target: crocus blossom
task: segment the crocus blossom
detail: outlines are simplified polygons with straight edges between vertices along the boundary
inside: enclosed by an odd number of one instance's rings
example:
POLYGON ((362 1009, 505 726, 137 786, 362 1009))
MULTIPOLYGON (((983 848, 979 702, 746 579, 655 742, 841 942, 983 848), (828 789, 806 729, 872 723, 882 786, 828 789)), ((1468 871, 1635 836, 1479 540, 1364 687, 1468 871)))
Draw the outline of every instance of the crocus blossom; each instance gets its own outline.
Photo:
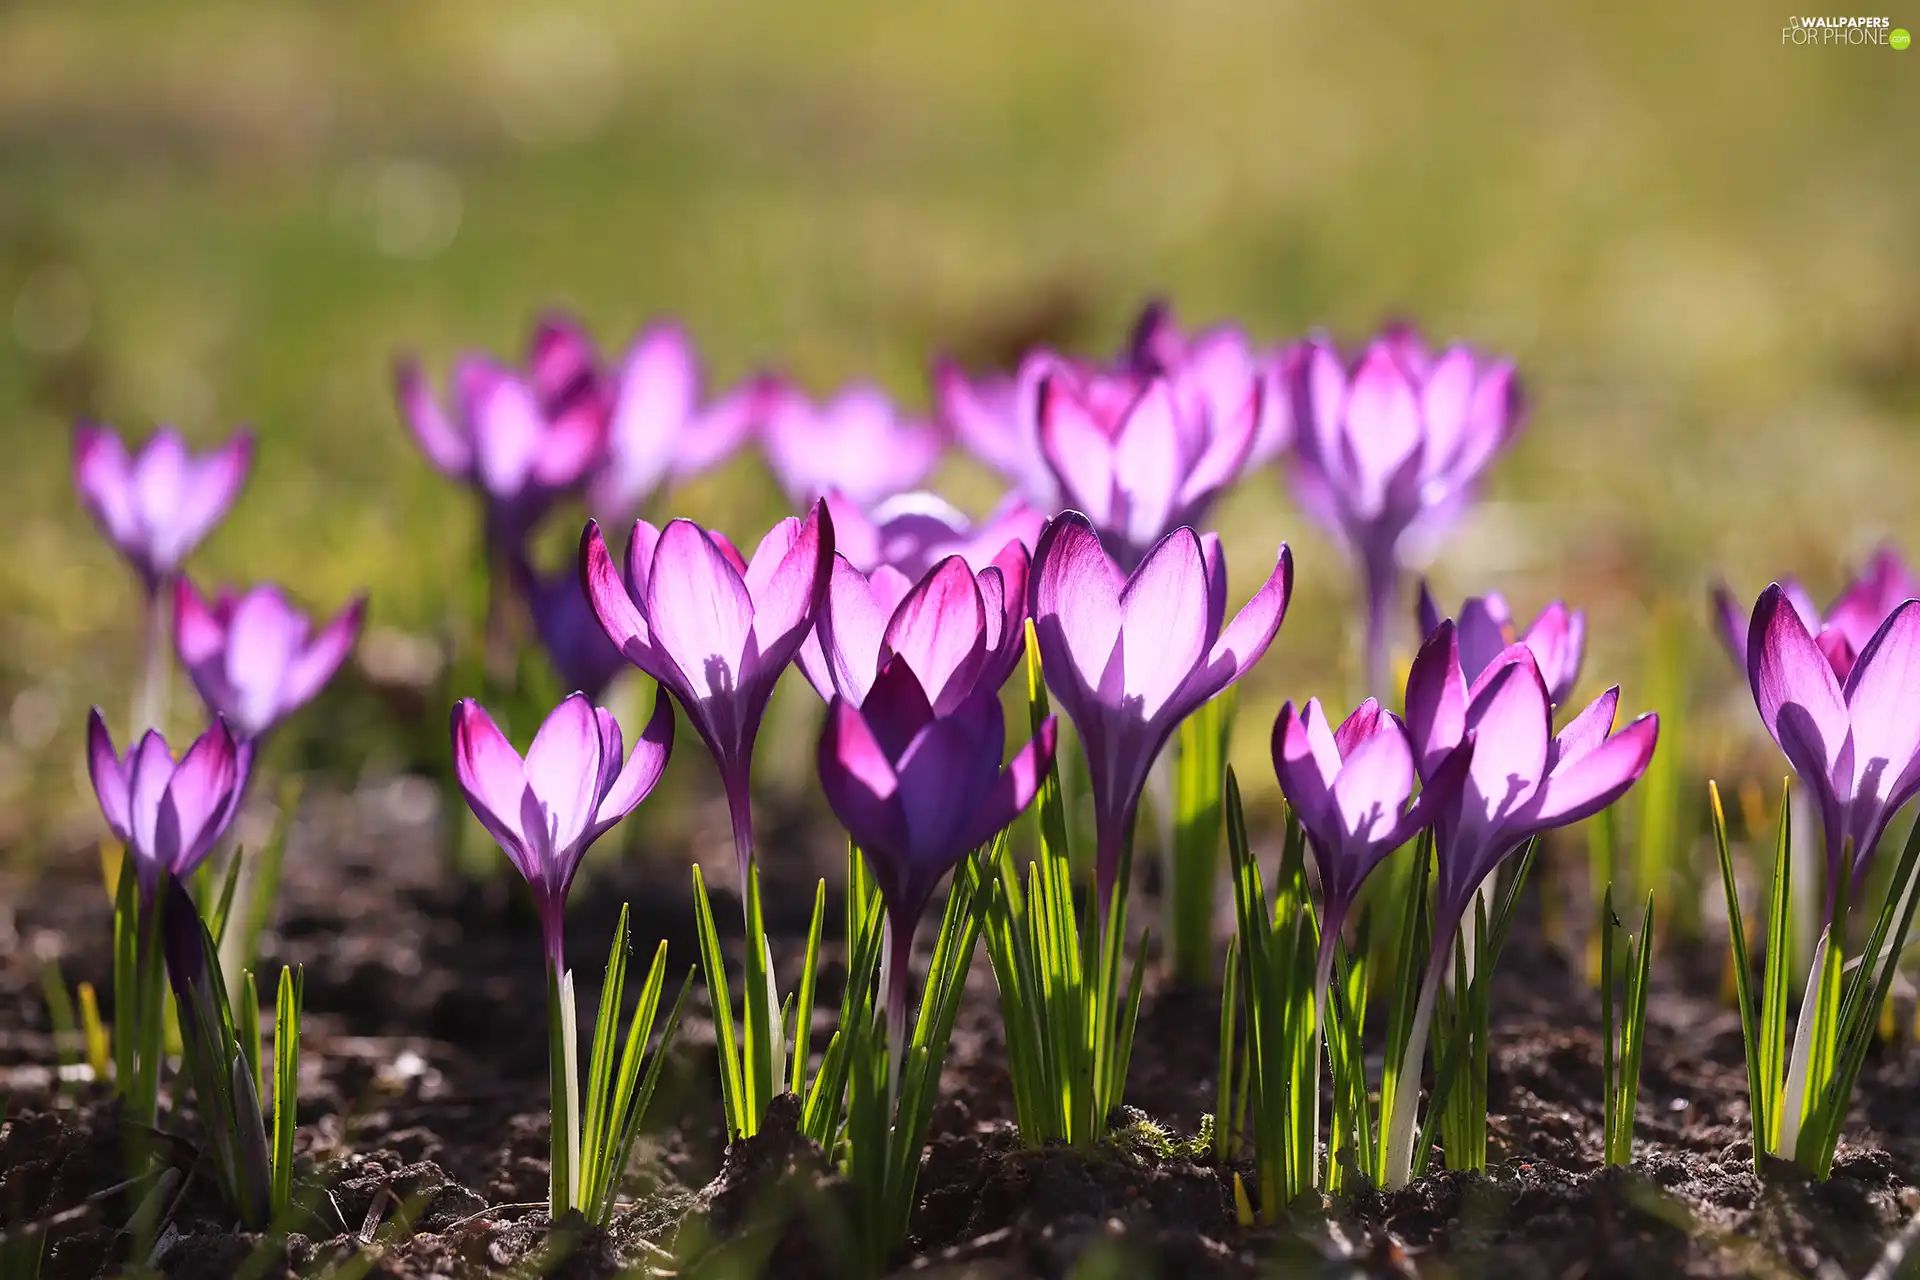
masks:
POLYGON ((422 451, 440 471, 471 484, 487 499, 490 535, 499 546, 514 547, 558 495, 580 484, 606 448, 608 417, 607 391, 598 374, 591 342, 575 324, 562 317, 545 317, 535 327, 526 375, 519 374, 478 353, 456 360, 451 379, 450 412, 433 393, 417 363, 402 359, 395 371, 398 403, 422 451))
POLYGON ((637 520, 627 549, 624 575, 614 565, 597 523, 588 522, 581 543, 581 575, 589 602, 604 631, 626 657, 676 698, 713 755, 729 800, 741 881, 744 886, 753 850, 749 781, 753 744, 774 685, 812 627, 828 585, 833 561, 833 527, 824 505, 816 503, 804 521, 789 517, 773 527, 748 562, 727 541, 687 520, 675 519, 662 530, 637 520))
POLYGON ((777 389, 769 379, 755 378, 712 400, 704 399, 702 370, 690 336, 677 324, 659 323, 642 332, 633 342, 611 380, 607 398, 611 407, 605 454, 591 478, 588 498, 592 511, 631 518, 659 487, 677 482, 722 463, 748 440, 777 389))
MULTIPOLYGON (((1523 633, 1517 632, 1509 606, 1500 592, 1466 599, 1456 617, 1457 640, 1464 679, 1470 684, 1513 643, 1523 643, 1532 653, 1553 704, 1559 707, 1572 692, 1584 655, 1584 613, 1553 600, 1523 633)), ((1443 620, 1426 584, 1422 581, 1418 606, 1421 637, 1431 635, 1443 620)))
MULTIPOLYGON (((1821 613, 1806 590, 1793 578, 1783 578, 1778 585, 1840 680, 1845 682, 1854 663, 1878 628, 1902 601, 1920 597, 1920 582, 1892 547, 1881 547, 1851 584, 1821 613)), ((1723 583, 1712 590, 1716 628, 1729 653, 1744 668, 1747 663, 1750 614, 1723 583)))
POLYGON ((896 657, 910 667, 936 714, 948 715, 977 688, 997 693, 1023 655, 1029 558, 1022 544, 1011 541, 989 566, 974 574, 962 557, 950 555, 915 583, 886 565, 867 576, 836 554, 830 585, 813 632, 798 651, 797 664, 822 698, 831 702, 837 695, 860 707, 880 670, 896 657))
POLYGON ((1041 448, 1058 481, 1064 502, 1083 513, 1124 569, 1132 570, 1164 535, 1177 527, 1201 523, 1218 494, 1239 474, 1249 456, 1264 397, 1259 382, 1249 377, 1237 411, 1216 419, 1208 399, 1182 395, 1168 378, 1077 372, 1063 363, 1048 373, 1036 393, 1041 448))
POLYGON ((1182 719, 1246 673, 1265 652, 1281 625, 1293 582, 1292 556, 1283 543, 1274 570, 1236 617, 1224 625, 1228 584, 1217 538, 1182 527, 1165 534, 1130 575, 1108 554, 1087 517, 1069 511, 1051 520, 1036 551, 1030 581, 1030 605, 1047 685, 1076 727, 1088 760, 1097 825, 1097 871, 1100 908, 1106 911, 1144 783, 1155 758, 1182 719))
POLYGON ((1316 697, 1297 710, 1291 701, 1284 703, 1273 729, 1272 754, 1277 779, 1312 848, 1322 890, 1321 943, 1316 990, 1324 988, 1333 957, 1333 944, 1365 880, 1380 861, 1423 829, 1438 808, 1455 803, 1471 748, 1456 753, 1457 758, 1423 789, 1417 802, 1410 805, 1417 776, 1412 748, 1403 721, 1369 697, 1334 730, 1316 697))
POLYGON ((1362 576, 1367 625, 1367 675, 1374 692, 1385 676, 1386 630, 1410 533, 1433 538, 1451 524, 1472 498, 1481 473, 1518 432, 1522 415, 1518 385, 1509 361, 1488 361, 1462 345, 1432 355, 1412 329, 1394 326, 1373 341, 1351 367, 1328 339, 1310 338, 1293 361, 1294 416, 1293 489, 1302 506, 1346 546, 1362 576))
POLYGON ((1003 769, 1005 734, 1000 700, 991 689, 975 688, 947 714, 938 714, 907 661, 896 655, 878 672, 861 706, 840 695, 833 699, 817 751, 818 773, 830 807, 864 854, 886 907, 890 939, 886 1014, 897 1045, 904 1021, 908 970, 915 928, 939 880, 968 854, 994 838, 1028 806, 1050 766, 1057 739, 1052 717, 1003 769))
POLYGON ((1752 614, 1746 648, 1749 681, 1762 720, 1813 797, 1820 811, 1829 876, 1828 911, 1832 910, 1849 855, 1855 885, 1864 874, 1889 820, 1920 788, 1920 601, 1908 600, 1896 606, 1865 642, 1843 681, 1834 670, 1829 651, 1818 642, 1783 586, 1775 583, 1760 595, 1752 614))
POLYGON ((252 433, 238 431, 226 443, 200 456, 191 454, 179 433, 163 427, 133 456, 116 433, 103 426, 83 422, 73 433, 74 483, 85 509, 107 538, 131 562, 149 592, 156 592, 228 510, 247 476, 252 456, 252 433))
POLYGON ((946 445, 943 433, 931 424, 907 418, 884 392, 870 384, 854 384, 820 405, 794 387, 784 387, 767 395, 761 431, 762 443, 768 462, 790 499, 797 504, 810 504, 834 488, 857 504, 870 505, 917 486, 934 467, 946 445))
POLYGON ((315 634, 306 615, 294 608, 276 586, 259 585, 241 594, 222 588, 209 603, 187 578, 176 579, 174 611, 175 648, 208 710, 223 719, 240 739, 254 739, 314 697, 339 669, 359 635, 364 613, 365 597, 354 599, 315 634))
POLYGON ((1047 518, 1018 493, 1009 493, 986 518, 976 523, 937 495, 919 489, 885 499, 868 511, 834 488, 823 496, 834 522, 836 550, 856 568, 867 574, 886 564, 915 579, 948 555, 960 555, 976 571, 987 566, 1013 540, 1032 550, 1047 518))
POLYGON ((89 719, 88 770, 104 818, 131 861, 145 901, 151 902, 163 874, 183 878, 198 868, 230 824, 243 791, 252 759, 252 747, 236 740, 223 720, 216 718, 177 761, 161 734, 149 729, 123 756, 117 753, 97 706, 89 719))
POLYGON ((1592 816, 1623 794, 1646 768, 1657 743, 1658 717, 1649 712, 1613 733, 1620 691, 1614 685, 1582 710, 1556 737, 1552 731, 1552 704, 1531 649, 1522 642, 1509 646, 1469 683, 1463 672, 1457 626, 1446 620, 1426 639, 1410 671, 1406 695, 1406 720, 1423 780, 1432 781, 1464 739, 1474 740, 1472 759, 1455 804, 1441 807, 1434 815, 1439 874, 1435 914, 1435 956, 1447 954, 1453 931, 1477 888, 1503 859, 1535 834, 1592 816))
MULTIPOLYGON (((1418 1074, 1442 975, 1447 971, 1461 919, 1478 888, 1505 858, 1535 834, 1591 816, 1614 802, 1644 771, 1657 744, 1658 718, 1648 713, 1613 733, 1619 688, 1611 687, 1553 736, 1551 702, 1531 650, 1523 643, 1512 644, 1469 684, 1462 671, 1457 626, 1450 620, 1441 623, 1423 644, 1410 672, 1406 694, 1406 721, 1422 781, 1428 786, 1460 766, 1462 753, 1470 751, 1457 792, 1433 811, 1437 876, 1432 943, 1401 1066, 1402 1079, 1418 1074)), ((1412 1165, 1413 1122, 1418 1090, 1398 1090, 1387 1132, 1385 1162, 1389 1189, 1406 1185, 1412 1165)))
POLYGON ((664 771, 671 750, 674 724, 671 703, 657 694, 653 713, 630 755, 625 752, 622 731, 610 711, 594 706, 584 694, 574 692, 550 712, 522 758, 477 701, 464 698, 454 705, 451 722, 455 777, 468 805, 530 886, 542 927, 548 960, 557 972, 563 970, 563 917, 566 895, 588 847, 648 796, 664 771))
POLYGON ((1128 344, 1128 366, 1137 372, 1167 378, 1190 413, 1206 414, 1215 423, 1226 422, 1244 409, 1250 386, 1262 386, 1253 443, 1244 464, 1253 468, 1274 460, 1288 445, 1292 432, 1291 403, 1284 384, 1286 353, 1267 355, 1257 352, 1243 330, 1233 325, 1222 325, 1190 334, 1182 333, 1168 304, 1154 301, 1142 310, 1128 344))

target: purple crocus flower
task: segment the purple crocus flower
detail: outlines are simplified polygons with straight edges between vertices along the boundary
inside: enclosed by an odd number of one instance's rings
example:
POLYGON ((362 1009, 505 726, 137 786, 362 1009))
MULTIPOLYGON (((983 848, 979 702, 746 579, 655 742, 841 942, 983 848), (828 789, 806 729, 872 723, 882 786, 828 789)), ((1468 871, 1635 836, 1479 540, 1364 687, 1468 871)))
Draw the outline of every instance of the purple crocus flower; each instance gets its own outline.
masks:
POLYGON ((251 763, 252 747, 236 740, 218 716, 177 762, 160 732, 149 730, 122 756, 117 753, 98 707, 89 716, 88 770, 103 815, 131 861, 145 902, 151 902, 163 874, 180 879, 192 873, 212 850, 236 813, 251 763))
POLYGON ((208 603, 188 577, 176 579, 174 610, 175 649, 210 713, 222 718, 243 741, 260 738, 270 727, 312 699, 337 671, 359 636, 366 598, 355 598, 316 634, 306 615, 294 608, 276 586, 261 585, 239 594, 224 588, 208 603))
POLYGON ((674 725, 671 705, 664 695, 656 694, 654 710, 630 756, 625 753, 622 731, 610 711, 594 706, 583 693, 573 693, 548 715, 522 759, 483 707, 469 697, 454 704, 451 723, 455 775, 467 804, 530 886, 542 927, 548 959, 556 971, 563 971, 563 917, 566 894, 588 847, 648 796, 665 769, 671 749, 674 725))
POLYGON ((869 573, 886 564, 915 579, 949 555, 960 555, 976 571, 989 565, 1009 542, 1016 541, 1032 550, 1047 518, 1018 493, 1009 493, 987 518, 976 524, 939 496, 926 491, 911 491, 884 500, 868 511, 834 489, 823 496, 835 524, 836 550, 860 571, 869 573))
POLYGON ((742 886, 746 885, 753 847, 749 779, 754 740, 776 681, 810 631, 828 586, 833 560, 833 526, 822 502, 803 521, 789 517, 773 527, 747 562, 731 544, 690 521, 678 518, 661 530, 637 520, 627 549, 625 575, 615 568, 597 523, 588 522, 581 543, 581 575, 590 604, 605 632, 628 659, 675 696, 712 753, 728 797, 742 886))
POLYGON ((190 453, 179 433, 163 427, 132 457, 117 434, 104 426, 82 422, 73 434, 73 475, 82 504, 103 533, 132 564, 152 596, 229 509, 246 477, 252 458, 252 434, 242 429, 217 448, 197 457, 190 453))
POLYGON ((1464 674, 1456 625, 1447 620, 1428 637, 1410 671, 1406 696, 1406 718, 1423 781, 1437 777, 1451 752, 1469 737, 1477 744, 1457 803, 1435 814, 1436 853, 1439 867, 1434 953, 1442 957, 1452 945, 1452 933, 1474 892, 1501 861, 1535 834, 1592 816, 1623 794, 1644 771, 1657 744, 1658 717, 1649 712, 1613 733, 1619 686, 1610 688, 1572 719, 1556 738, 1552 731, 1552 704, 1531 649, 1522 642, 1508 647, 1470 682, 1464 674))
POLYGON ((523 376, 479 353, 457 359, 451 381, 451 413, 434 396, 416 362, 403 359, 396 368, 396 392, 402 410, 422 451, 438 469, 475 487, 487 500, 489 536, 499 548, 515 547, 556 497, 580 484, 607 448, 608 399, 589 339, 571 320, 551 315, 538 322, 531 343, 528 372, 523 376))
MULTIPOLYGON (((1419 772, 1428 788, 1457 768, 1463 751, 1471 752, 1456 793, 1433 811, 1437 876, 1432 945, 1401 1070, 1417 1073, 1442 975, 1448 971, 1459 924, 1479 887, 1506 857, 1536 834, 1589 817, 1613 803, 1644 772, 1658 741, 1658 719, 1649 713, 1613 733, 1619 687, 1609 688, 1554 737, 1547 688, 1527 645, 1512 644, 1469 685, 1462 671, 1456 624, 1446 620, 1427 638, 1413 664, 1406 692, 1406 719, 1419 772)), ((1397 1093, 1386 1158, 1389 1189, 1404 1186, 1411 1168, 1412 1118, 1418 1090, 1397 1093)))
POLYGON ((1332 729, 1318 699, 1311 699, 1297 712, 1291 701, 1284 703, 1273 730, 1272 754, 1278 782, 1305 833, 1319 873, 1323 902, 1316 991, 1325 992, 1339 932, 1366 878, 1380 861, 1425 828, 1436 809, 1455 803, 1472 748, 1460 749, 1423 789, 1418 801, 1409 806, 1417 776, 1412 748, 1403 721, 1369 697, 1336 729, 1332 729))
MULTIPOLYGON (((1523 633, 1517 632, 1509 606, 1500 592, 1466 599, 1457 616, 1458 645, 1464 678, 1470 683, 1513 643, 1523 643, 1532 653, 1555 707, 1563 704, 1574 688, 1584 654, 1584 612, 1570 609, 1561 601, 1552 601, 1523 633)), ((1422 638, 1431 635, 1443 620, 1424 580, 1419 591, 1418 616, 1422 638)))
POLYGON ((932 425, 906 418, 883 391, 869 384, 854 384, 818 406, 795 387, 783 387, 767 395, 761 434, 767 459, 789 498, 797 504, 810 504, 835 489, 855 503, 868 506, 918 485, 932 469, 945 447, 944 435, 932 425))
POLYGON ((1828 908, 1831 912, 1850 855, 1854 886, 1865 873, 1889 819, 1920 789, 1920 600, 1900 603, 1867 640, 1843 681, 1780 583, 1763 591, 1753 610, 1746 649, 1749 679, 1761 718, 1819 807, 1829 873, 1828 908))
POLYGON ((768 378, 753 378, 714 400, 703 401, 703 374, 691 339, 677 324, 659 323, 642 332, 629 348, 609 387, 610 417, 605 454, 589 483, 589 503, 594 512, 631 518, 661 486, 679 482, 723 462, 744 444, 765 412, 776 386, 768 378))
POLYGON ((1294 421, 1293 488, 1300 503, 1346 547, 1359 568, 1365 591, 1368 686, 1376 692, 1385 677, 1387 627, 1410 534, 1432 538, 1453 522, 1472 498, 1481 473, 1518 432, 1522 414, 1518 385, 1509 361, 1487 361, 1462 345, 1432 356, 1413 329, 1393 326, 1372 342, 1350 368, 1327 338, 1310 338, 1293 358, 1294 421))
POLYGON ((1293 577, 1291 552, 1282 544, 1274 571, 1225 629, 1226 573, 1217 538, 1182 526, 1165 535, 1130 575, 1114 562, 1084 514, 1070 511, 1051 520, 1036 551, 1030 581, 1030 605, 1047 685, 1076 726, 1087 757, 1097 824, 1097 879, 1101 911, 1106 911, 1131 833, 1139 796, 1154 759, 1182 720, 1246 673, 1268 648, 1284 617, 1293 577))
POLYGON ((1283 378, 1283 356, 1258 354, 1242 328, 1225 324, 1189 335, 1180 331, 1169 303, 1154 301, 1144 308, 1129 340, 1127 366, 1140 373, 1167 377, 1190 414, 1204 414, 1217 424, 1227 422, 1244 409, 1250 386, 1261 385, 1254 439, 1244 465, 1249 468, 1269 463, 1283 453, 1292 435, 1291 407, 1283 378))
MULTIPOLYGON (((1781 591, 1831 665, 1837 678, 1845 682, 1857 657, 1889 615, 1905 600, 1920 598, 1920 582, 1892 547, 1881 546, 1860 573, 1822 614, 1800 583, 1790 577, 1780 580, 1781 591)), ((1728 651, 1742 667, 1746 666, 1750 616, 1724 584, 1717 584, 1712 593, 1717 630, 1728 651)))
POLYGON ((799 650, 796 663, 825 701, 838 696, 861 707, 878 672, 896 656, 907 664, 938 715, 948 715, 976 689, 998 692, 1023 656, 1029 559, 1024 546, 1012 541, 989 566, 975 574, 959 555, 945 558, 916 583, 886 565, 867 576, 836 554, 830 585, 813 632, 799 650))
POLYGON ((898 655, 884 664, 859 706, 841 695, 833 698, 817 752, 818 772, 829 805, 865 856, 886 907, 889 932, 886 1014, 895 1053, 904 1042, 906 995, 914 931, 939 880, 972 851, 989 842, 1027 807, 1050 767, 1056 742, 1055 723, 1051 717, 1003 770, 1005 732, 999 699, 990 688, 975 688, 946 715, 937 714, 908 662, 898 655))
POLYGON ((1240 473, 1250 453, 1263 398, 1259 382, 1249 378, 1237 412, 1216 420, 1206 399, 1184 395, 1166 378, 1094 373, 1082 376, 1061 364, 1046 376, 1036 396, 1041 447, 1059 483, 1065 502, 1084 513, 1123 569, 1132 570, 1162 537, 1175 528, 1201 522, 1220 491, 1240 473))

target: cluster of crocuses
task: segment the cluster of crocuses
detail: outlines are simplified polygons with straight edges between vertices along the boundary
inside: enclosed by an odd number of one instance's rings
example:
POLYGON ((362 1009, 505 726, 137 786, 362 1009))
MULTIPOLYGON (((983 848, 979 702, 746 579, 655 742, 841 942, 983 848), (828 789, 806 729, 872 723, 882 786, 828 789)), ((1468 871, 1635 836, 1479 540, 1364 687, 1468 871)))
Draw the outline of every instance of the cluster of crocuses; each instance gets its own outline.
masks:
MULTIPOLYGON (((522 759, 479 705, 462 701, 452 723, 457 779, 471 807, 535 888, 556 1009, 555 1098, 571 1087, 571 981, 561 944, 563 900, 587 846, 643 799, 664 768, 676 701, 713 757, 731 812, 749 974, 738 1050, 714 944, 706 949, 730 1133, 753 1133, 774 1081, 801 1083, 807 1008, 788 1020, 759 923, 750 778, 755 739, 774 684, 793 661, 829 705, 817 752, 818 779, 886 910, 879 1002, 895 1096, 908 1046, 909 959, 917 926, 943 878, 956 873, 941 945, 966 909, 988 914, 987 935, 1047 942, 991 949, 1010 1022, 1067 964, 1102 996, 1056 1023, 1094 1042, 1041 1049, 1039 1059, 1087 1062, 1119 1099, 1133 1020, 1123 980, 1088 978, 1098 955, 1118 956, 1136 818, 1156 762, 1185 720, 1259 661, 1280 627, 1292 588, 1292 554, 1281 545, 1272 571, 1232 620, 1219 538, 1201 529, 1214 498, 1251 466, 1283 457, 1305 504, 1343 538, 1362 572, 1371 680, 1383 669, 1388 616, 1412 542, 1457 514, 1519 420, 1512 370, 1459 347, 1434 356, 1406 329, 1390 330, 1350 364, 1324 339, 1262 354, 1234 329, 1186 336, 1155 306, 1111 364, 1036 352, 1014 374, 973 380, 944 364, 936 372, 938 423, 912 421, 875 390, 857 386, 818 408, 781 380, 764 376, 704 407, 686 338, 664 326, 644 334, 618 369, 603 375, 577 327, 543 322, 526 377, 473 357, 457 368, 451 416, 402 368, 402 405, 428 454, 482 492, 489 554, 535 584, 521 545, 534 520, 572 490, 603 515, 755 438, 800 515, 780 520, 749 555, 693 521, 633 519, 622 560, 590 519, 582 536, 576 590, 559 579, 525 597, 563 675, 586 617, 614 655, 649 675, 663 695, 630 758, 614 717, 589 697, 611 677, 601 663, 545 722, 522 759), (1018 884, 984 860, 1053 772, 1056 738, 1041 686, 1064 708, 1082 743, 1095 816, 1093 919, 1076 930, 1070 903, 1045 924, 1019 920, 1018 884), (920 489, 950 435, 1017 486, 978 526, 920 489), (1008 763, 999 691, 1026 654, 1032 739, 1008 763)), ((1553 714, 1581 663, 1582 618, 1555 604, 1520 638, 1502 600, 1469 600, 1456 626, 1425 600, 1405 723, 1370 700, 1335 733, 1315 701, 1279 713, 1274 766, 1313 848, 1325 899, 1317 991, 1324 1006, 1334 942, 1368 872, 1420 831, 1431 830, 1440 883, 1409 1057, 1417 1071, 1433 1006, 1469 899, 1533 835, 1603 809, 1646 768, 1658 730, 1651 716, 1613 733, 1617 689, 1553 732, 1553 714)), ((1387 1133, 1389 1182, 1408 1176, 1414 1091, 1404 1091, 1387 1133)), ((1099 1135, 1107 1109, 1091 1108, 1092 1124, 1027 1137, 1099 1135)), ((1042 814, 1043 846, 1059 845, 1065 819, 1042 814)))
MULTIPOLYGON (((260 1067, 259 1012, 251 968, 241 970, 243 997, 237 1009, 228 1000, 218 949, 231 917, 242 857, 234 851, 221 886, 199 875, 243 803, 260 744, 273 727, 316 695, 343 663, 360 630, 365 602, 356 599, 318 631, 275 585, 219 591, 209 600, 183 571, 183 562, 225 514, 245 481, 253 450, 246 431, 202 457, 191 453, 177 432, 163 428, 132 455, 112 430, 84 423, 74 435, 73 478, 84 508, 136 572, 146 607, 148 657, 124 752, 117 750, 98 706, 89 718, 87 760, 101 810, 121 849, 115 902, 113 1080, 130 1117, 149 1126, 155 1117, 168 1023, 164 977, 175 995, 186 1077, 193 1081, 220 1184, 243 1221, 260 1226, 289 1202, 293 1088, 297 1078, 299 978, 282 970, 272 1075, 260 1067), (210 722, 177 759, 165 736, 175 656, 199 694, 210 722), (268 1145, 259 1099, 271 1081, 276 1089, 273 1141, 268 1145)), ((135 1178, 148 1174, 143 1145, 130 1157, 135 1178)), ((242 929, 240 963, 251 966, 252 938, 242 929)), ((270 898, 272 870, 256 892, 270 898)))

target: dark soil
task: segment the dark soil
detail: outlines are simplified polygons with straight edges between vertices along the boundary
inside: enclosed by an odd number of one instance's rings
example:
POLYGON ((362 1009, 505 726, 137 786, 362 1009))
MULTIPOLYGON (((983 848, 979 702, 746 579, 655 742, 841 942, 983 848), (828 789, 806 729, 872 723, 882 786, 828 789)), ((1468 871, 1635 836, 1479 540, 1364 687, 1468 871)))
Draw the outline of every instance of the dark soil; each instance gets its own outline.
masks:
MULTIPOLYGON (((1757 1179, 1747 1143, 1746 1085, 1737 1018, 1712 1000, 1712 955, 1662 957, 1652 998, 1634 1166, 1601 1169, 1597 999, 1541 935, 1535 912, 1517 931, 1495 986, 1496 1039, 1489 1083, 1491 1167, 1485 1175, 1435 1173, 1401 1192, 1298 1205, 1281 1225, 1239 1227, 1230 1178, 1185 1153, 1214 1092, 1218 993, 1149 985, 1120 1138, 1095 1152, 1023 1148, 1014 1130, 990 967, 978 958, 953 1044, 901 1271, 933 1275, 1861 1276, 1920 1206, 1920 1056, 1908 1045, 1876 1047, 1831 1180, 1757 1179)), ((607 1276, 622 1274, 845 1276, 844 1185, 818 1151, 796 1135, 785 1103, 758 1138, 726 1148, 701 991, 632 1166, 632 1203, 605 1233, 546 1215, 545 994, 534 921, 506 879, 463 885, 442 871, 431 827, 397 821, 367 795, 309 801, 290 854, 278 925, 263 942, 263 965, 304 964, 307 1012, 299 1119, 305 1218, 284 1243, 233 1232, 204 1177, 188 1176, 148 1257, 168 1275, 607 1276)), ((0 882, 0 1095, 0 1231, 44 1230, 47 1277, 89 1277, 120 1267, 130 1248, 117 1111, 98 1085, 56 1082, 40 968, 57 956, 68 979, 109 991, 108 906, 90 853, 44 866, 30 884, 0 882)), ((696 953, 685 862, 618 860, 609 847, 589 861, 611 871, 577 889, 569 925, 586 1009, 620 901, 632 903, 636 944, 667 938, 677 969, 696 953)), ((814 875, 838 857, 834 835, 788 822, 765 870, 776 960, 797 964, 814 875)), ((195 1152, 182 1142, 165 1153, 191 1171, 195 1152)), ((832 1027, 816 1023, 816 1052, 832 1027)))

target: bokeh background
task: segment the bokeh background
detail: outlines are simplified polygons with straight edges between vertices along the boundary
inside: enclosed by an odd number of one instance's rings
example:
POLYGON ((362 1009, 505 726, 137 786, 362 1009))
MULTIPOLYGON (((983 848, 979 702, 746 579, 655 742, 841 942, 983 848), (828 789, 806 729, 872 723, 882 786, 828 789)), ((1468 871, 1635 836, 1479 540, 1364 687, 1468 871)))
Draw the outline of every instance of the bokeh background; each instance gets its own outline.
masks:
MULTIPOLYGON (((373 609, 362 661, 403 665, 471 591, 471 505, 417 455, 389 395, 395 353, 418 352, 437 374, 467 345, 518 355, 539 308, 571 308, 615 349, 651 316, 683 319, 721 381, 778 366, 819 392, 864 375, 921 409, 932 352, 990 365, 1033 341, 1106 353, 1148 296, 1167 296, 1190 325, 1234 317, 1267 344, 1321 325, 1350 340, 1397 315, 1516 356, 1534 406, 1528 430, 1432 569, 1442 597, 1505 589, 1525 616, 1556 595, 1590 611, 1588 691, 1620 679, 1628 706, 1686 701, 1690 770, 1780 766, 1754 753, 1742 688, 1705 627, 1704 588, 1722 573, 1747 594, 1791 571, 1827 595, 1880 539, 1920 550, 1920 50, 1783 47, 1784 6, 1634 2, 1475 5, 989 0, 752 5, 723 0, 163 5, 59 2, 0 5, 0 847, 17 856, 75 847, 98 830, 78 751, 86 706, 102 701, 118 720, 139 669, 136 588, 77 508, 66 462, 71 421, 93 415, 138 436, 167 421, 207 445, 244 421, 259 431, 258 467, 241 503, 189 566, 200 579, 277 580, 321 610, 367 588, 373 609), (1684 651, 1685 680, 1648 676, 1647 653, 1684 651)), ((1349 586, 1339 555, 1264 472, 1246 479, 1217 515, 1241 595, 1286 538, 1301 570, 1293 613, 1243 701, 1241 771, 1258 779, 1262 737, 1281 696, 1350 697, 1349 586)), ((385 717, 358 676, 301 718, 302 751, 346 782, 415 764, 421 733, 443 733, 443 705, 385 717)), ((750 540, 777 514, 777 495, 755 456, 682 491, 673 507, 750 540)), ((984 473, 955 458, 939 483, 978 514, 995 495, 984 473)), ((805 689, 783 689, 782 743, 797 744, 813 713, 805 689)), ((762 751, 769 785, 800 785, 805 751, 762 751)))

